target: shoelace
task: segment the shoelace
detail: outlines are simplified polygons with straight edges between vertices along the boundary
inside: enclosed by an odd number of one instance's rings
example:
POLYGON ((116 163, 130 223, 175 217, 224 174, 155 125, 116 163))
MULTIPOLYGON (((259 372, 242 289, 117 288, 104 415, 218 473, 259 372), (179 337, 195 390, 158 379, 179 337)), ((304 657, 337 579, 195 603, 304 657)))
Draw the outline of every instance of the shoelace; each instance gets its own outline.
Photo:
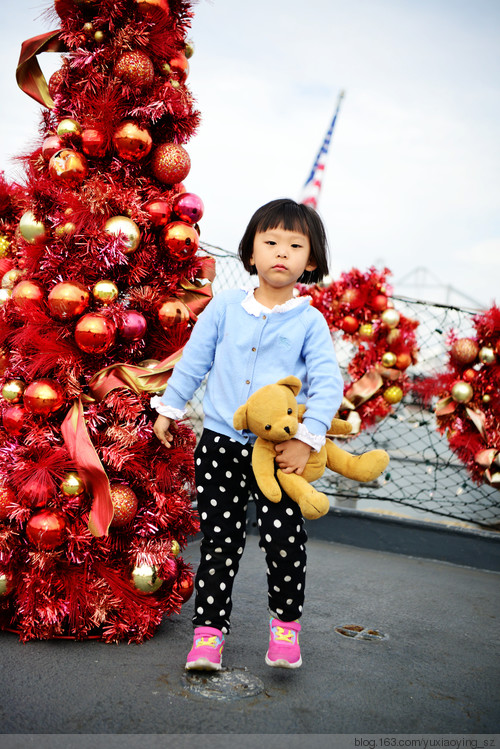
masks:
POLYGON ((272 630, 273 632, 275 641, 285 641, 293 645, 295 641, 295 631, 290 629, 286 630, 283 627, 277 626, 272 630))

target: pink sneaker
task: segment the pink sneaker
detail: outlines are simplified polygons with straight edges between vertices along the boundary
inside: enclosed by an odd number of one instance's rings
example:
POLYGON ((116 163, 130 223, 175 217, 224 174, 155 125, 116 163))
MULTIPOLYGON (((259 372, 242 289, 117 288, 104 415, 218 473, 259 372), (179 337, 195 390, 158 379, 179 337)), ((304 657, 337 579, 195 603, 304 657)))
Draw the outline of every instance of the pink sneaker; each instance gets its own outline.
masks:
POLYGON ((187 670, 221 670, 222 651, 223 651, 225 639, 223 633, 218 629, 208 626, 201 626, 194 629, 193 646, 187 657, 185 668, 187 670))
POLYGON ((270 638, 269 647, 265 659, 267 665, 275 667, 294 668, 299 668, 302 664, 299 643, 299 633, 301 629, 301 625, 297 622, 283 622, 277 619, 270 619, 270 638))

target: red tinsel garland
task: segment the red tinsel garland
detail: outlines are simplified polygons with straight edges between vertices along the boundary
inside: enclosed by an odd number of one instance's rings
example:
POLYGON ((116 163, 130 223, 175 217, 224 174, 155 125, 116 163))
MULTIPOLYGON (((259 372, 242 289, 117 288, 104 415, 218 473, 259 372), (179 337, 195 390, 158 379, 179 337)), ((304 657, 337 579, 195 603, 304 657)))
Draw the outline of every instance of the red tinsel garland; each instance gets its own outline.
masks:
POLYGON ((446 370, 415 384, 415 389, 427 405, 437 398, 435 409, 438 431, 446 435, 450 447, 465 465, 474 481, 479 484, 485 483, 500 489, 500 309, 495 305, 485 312, 474 316, 475 336, 461 338, 456 331, 450 331, 448 337, 448 360, 446 370))

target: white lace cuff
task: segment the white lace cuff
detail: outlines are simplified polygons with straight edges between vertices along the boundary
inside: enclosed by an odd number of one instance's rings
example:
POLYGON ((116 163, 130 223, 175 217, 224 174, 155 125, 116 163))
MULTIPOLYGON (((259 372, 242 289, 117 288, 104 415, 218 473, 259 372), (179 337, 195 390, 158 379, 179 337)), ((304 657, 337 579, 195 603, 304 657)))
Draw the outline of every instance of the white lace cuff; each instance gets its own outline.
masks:
POLYGON ((153 396, 150 401, 151 407, 155 409, 159 415, 162 415, 168 418, 176 421, 184 418, 185 414, 185 410, 172 407, 162 403, 161 396, 153 396))
POLYGON ((307 430, 304 424, 300 423, 298 427, 297 433, 295 434, 295 438, 309 445, 315 452, 319 452, 319 451, 326 441, 326 437, 318 435, 313 434, 307 430))

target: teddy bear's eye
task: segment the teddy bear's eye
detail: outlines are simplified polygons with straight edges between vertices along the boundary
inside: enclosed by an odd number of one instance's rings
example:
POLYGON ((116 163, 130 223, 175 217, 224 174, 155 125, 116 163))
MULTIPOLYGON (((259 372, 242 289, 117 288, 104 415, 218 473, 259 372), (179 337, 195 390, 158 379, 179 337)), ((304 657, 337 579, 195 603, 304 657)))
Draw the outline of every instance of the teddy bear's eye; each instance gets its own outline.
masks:
POLYGON ((270 424, 268 424, 265 426, 265 430, 270 430, 272 428, 270 424))
POLYGON ((292 414, 293 413, 293 409, 291 408, 290 407, 287 411, 288 415, 292 414))

